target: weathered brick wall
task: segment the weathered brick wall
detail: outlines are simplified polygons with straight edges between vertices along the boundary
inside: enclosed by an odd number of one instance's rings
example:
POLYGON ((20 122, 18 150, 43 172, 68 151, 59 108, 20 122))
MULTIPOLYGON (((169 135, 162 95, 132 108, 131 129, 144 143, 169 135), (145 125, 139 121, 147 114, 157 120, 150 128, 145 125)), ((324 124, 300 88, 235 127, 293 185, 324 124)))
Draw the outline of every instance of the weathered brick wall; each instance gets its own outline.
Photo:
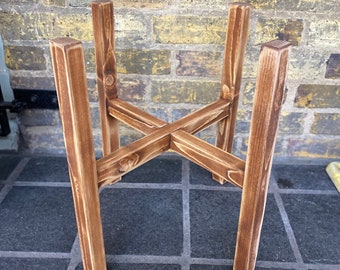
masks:
MULTIPOLYGON (((115 0, 116 40, 120 93, 121 97, 167 121, 173 121, 213 100, 218 96, 227 17, 228 0, 115 0)), ((243 75, 242 92, 235 143, 235 154, 245 155, 258 57, 261 43, 277 38, 291 41, 293 45, 289 67, 286 98, 283 108, 275 156, 287 157, 339 158, 340 152, 340 0, 243 0, 252 4, 251 27, 243 75)), ((89 0, 1 0, 0 17, 1 33, 5 41, 7 64, 11 70, 13 88, 54 89, 48 40, 60 36, 71 36, 84 41, 92 113, 94 121, 96 144, 99 150, 100 138, 97 98, 95 83, 91 15, 89 0)), ((63 144, 58 111, 40 110, 26 110, 20 117, 22 135, 25 146, 32 151, 53 152, 63 152, 63 144)), ((122 126, 123 144, 141 136, 136 132, 122 126)), ((200 137, 212 142, 215 131, 211 128, 200 133, 200 137)))

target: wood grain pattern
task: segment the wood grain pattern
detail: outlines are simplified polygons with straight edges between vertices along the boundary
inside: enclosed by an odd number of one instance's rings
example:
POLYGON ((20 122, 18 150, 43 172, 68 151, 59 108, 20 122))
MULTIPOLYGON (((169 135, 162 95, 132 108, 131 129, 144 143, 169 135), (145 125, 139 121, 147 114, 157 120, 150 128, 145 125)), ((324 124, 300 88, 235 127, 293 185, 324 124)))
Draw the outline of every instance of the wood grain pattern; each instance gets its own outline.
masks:
POLYGON ((108 100, 118 98, 117 76, 115 55, 114 36, 114 13, 112 1, 93 1, 92 4, 93 31, 94 35, 94 42, 96 61, 97 85, 99 99, 100 117, 103 143, 103 155, 105 156, 119 148, 119 128, 117 119, 109 116, 107 112, 108 111, 107 104, 108 100))
POLYGON ((106 269, 103 238, 98 191, 93 139, 91 126, 84 58, 82 47, 80 42, 69 38, 61 38, 50 41, 52 60, 53 64, 61 118, 62 122, 66 149, 73 196, 84 268, 87 269, 99 270, 106 269))
POLYGON ((195 133, 212 124, 222 118, 227 117, 230 105, 221 100, 214 102, 201 109, 194 112, 170 124, 165 124, 161 121, 154 121, 153 117, 142 116, 142 113, 136 108, 131 105, 125 107, 123 101, 118 100, 110 101, 110 106, 115 108, 121 113, 115 113, 115 117, 119 117, 119 119, 132 126, 138 128, 143 132, 148 133, 148 135, 124 147, 120 148, 97 161, 98 181, 100 186, 117 182, 118 180, 114 177, 119 177, 136 168, 165 151, 170 150, 170 134, 178 130, 182 130, 191 133, 195 133), (138 156, 130 166, 124 170, 121 169, 120 163, 125 163, 126 158, 138 156), (157 128, 159 124, 164 125, 157 128), (151 125, 156 128, 150 128, 151 125), (136 120, 133 116, 137 116, 136 120), (118 104, 121 106, 114 106, 118 104), (139 112, 141 113, 138 117, 139 112))
MULTIPOLYGON (((182 130, 175 131, 171 135, 171 141, 170 148, 188 159, 209 171, 217 175, 231 183, 241 188, 243 185, 245 162, 229 153, 213 146, 210 144, 182 130)), ((221 185, 226 182, 225 180, 221 185)))
POLYGON ((247 156, 239 222, 237 242, 234 265, 234 269, 254 269, 257 255, 260 236, 268 189, 269 180, 277 130, 278 126, 280 111, 283 100, 284 90, 284 81, 286 76, 286 72, 290 43, 282 41, 273 41, 263 45, 260 56, 258 74, 256 85, 250 134, 247 156))
POLYGON ((108 111, 111 116, 128 125, 139 131, 143 134, 148 134, 155 130, 168 124, 168 123, 157 118, 134 106, 118 98, 113 100, 108 101, 108 111))
POLYGON ((127 146, 122 147, 114 152, 98 160, 97 161, 97 168, 98 182, 99 188, 108 184, 112 184, 118 181, 118 178, 138 167, 167 150, 169 149, 169 134, 165 134, 164 132, 157 130, 149 135, 138 140, 132 143, 127 146))
MULTIPOLYGON (((232 106, 230 112, 230 116, 220 121, 217 126, 216 146, 231 153, 232 149, 236 119, 241 81, 243 62, 247 41, 250 16, 250 6, 243 3, 231 3, 229 7, 228 20, 228 27, 227 31, 222 75, 221 90, 220 98, 230 102, 232 100, 232 106)), ((219 182, 223 182, 223 179, 213 174, 213 178, 219 182)))

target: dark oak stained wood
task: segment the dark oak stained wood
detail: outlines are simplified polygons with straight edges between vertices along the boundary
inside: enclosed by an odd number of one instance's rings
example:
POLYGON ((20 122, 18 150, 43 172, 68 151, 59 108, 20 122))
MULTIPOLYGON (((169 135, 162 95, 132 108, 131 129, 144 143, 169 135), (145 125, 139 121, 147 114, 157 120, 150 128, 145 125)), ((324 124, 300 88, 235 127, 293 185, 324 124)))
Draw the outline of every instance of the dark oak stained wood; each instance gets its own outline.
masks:
POLYGON ((220 97, 214 102, 172 123, 167 123, 118 98, 116 63, 114 48, 114 37, 113 6, 111 0, 93 1, 92 8, 97 70, 97 76, 103 144, 103 157, 95 161, 94 143, 92 134, 83 50, 80 42, 70 38, 61 38, 50 41, 51 53, 68 161, 84 269, 89 270, 105 270, 106 268, 98 189, 103 186, 118 182, 123 175, 168 150, 174 151, 213 173, 213 178, 222 184, 227 181, 242 189, 241 207, 234 265, 235 270, 254 270, 268 189, 269 178, 284 89, 284 84, 290 46, 287 42, 277 40, 264 44, 261 50, 251 124, 248 151, 245 161, 231 154, 239 95, 243 60, 248 32, 250 10, 248 5, 240 3, 231 3, 229 10, 228 27, 220 97), (118 120, 143 133, 144 137, 124 147, 119 147, 118 120), (217 122, 216 146, 211 145, 192 135, 217 122))

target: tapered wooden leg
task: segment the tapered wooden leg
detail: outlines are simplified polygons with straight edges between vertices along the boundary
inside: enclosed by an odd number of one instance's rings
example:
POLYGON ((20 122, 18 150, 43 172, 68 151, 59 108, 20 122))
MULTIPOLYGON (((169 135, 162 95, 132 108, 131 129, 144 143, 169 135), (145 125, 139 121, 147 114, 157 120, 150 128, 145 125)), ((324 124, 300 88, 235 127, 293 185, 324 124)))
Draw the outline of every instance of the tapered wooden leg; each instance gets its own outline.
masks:
POLYGON ((256 260, 267 195, 268 186, 279 118, 284 92, 284 82, 286 75, 286 70, 290 45, 286 42, 277 40, 265 44, 262 49, 259 61, 259 68, 255 94, 247 157, 246 158, 245 176, 244 180, 242 196, 236 249, 234 265, 234 269, 239 270, 249 270, 254 269, 256 260))
POLYGON ((50 41, 51 51, 60 110, 70 175, 75 209, 84 269, 89 270, 102 270, 106 269, 105 257, 98 191, 96 166, 88 97, 83 50, 80 42, 69 38, 61 38, 50 41))
POLYGON ((105 156, 118 149, 120 145, 119 140, 119 124, 118 120, 110 116, 109 116, 107 104, 108 100, 118 98, 116 62, 115 56, 114 35, 114 15, 113 4, 111 0, 103 1, 92 1, 92 10, 93 26, 96 61, 97 80, 97 84, 99 103, 102 134, 103 155, 105 156))
MULTIPOLYGON (((243 62, 248 35, 248 31, 250 15, 250 9, 249 5, 238 3, 231 3, 229 8, 228 21, 228 26, 223 65, 221 91, 220 98, 229 101, 233 100, 229 117, 218 122, 217 129, 216 146, 231 153, 232 149, 238 102, 238 97, 240 90, 241 79, 243 62)), ((223 178, 213 175, 214 179, 222 184, 226 181, 223 178)))

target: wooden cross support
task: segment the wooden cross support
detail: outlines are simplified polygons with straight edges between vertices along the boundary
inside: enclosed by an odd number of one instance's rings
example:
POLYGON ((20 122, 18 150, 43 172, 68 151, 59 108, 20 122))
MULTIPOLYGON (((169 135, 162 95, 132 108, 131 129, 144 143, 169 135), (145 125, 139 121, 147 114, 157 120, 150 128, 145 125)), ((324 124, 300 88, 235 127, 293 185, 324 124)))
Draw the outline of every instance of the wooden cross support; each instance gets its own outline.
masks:
POLYGON ((51 52, 70 174, 84 269, 102 270, 106 268, 98 189, 103 186, 119 181, 123 175, 168 150, 174 151, 212 172, 214 179, 222 184, 228 181, 243 189, 235 258, 234 269, 243 270, 254 269, 255 265, 268 188, 269 177, 284 90, 284 84, 290 44, 286 42, 277 40, 264 44, 261 49, 247 156, 245 161, 231 154, 241 80, 242 67, 248 31, 250 7, 241 3, 231 3, 229 11, 227 37, 225 49, 224 64, 220 96, 215 102, 172 123, 167 123, 118 98, 116 64, 114 46, 114 14, 112 1, 93 1, 92 6, 98 85, 103 147, 103 157, 96 161, 91 125, 83 49, 80 41, 69 38, 60 38, 50 41, 51 52), (144 137, 124 147, 119 146, 118 122, 123 122, 144 134, 144 137), (216 146, 211 145, 192 135, 217 122, 216 146))

